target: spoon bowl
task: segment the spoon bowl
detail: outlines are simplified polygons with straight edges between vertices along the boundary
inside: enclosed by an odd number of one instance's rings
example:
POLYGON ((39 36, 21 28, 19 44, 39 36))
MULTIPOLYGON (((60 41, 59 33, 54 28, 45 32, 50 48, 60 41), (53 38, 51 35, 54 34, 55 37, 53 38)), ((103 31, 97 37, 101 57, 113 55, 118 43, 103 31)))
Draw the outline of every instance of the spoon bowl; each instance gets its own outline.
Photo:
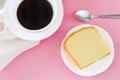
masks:
POLYGON ((76 12, 76 17, 81 20, 86 22, 90 21, 93 17, 93 16, 89 11, 85 10, 81 10, 76 12))

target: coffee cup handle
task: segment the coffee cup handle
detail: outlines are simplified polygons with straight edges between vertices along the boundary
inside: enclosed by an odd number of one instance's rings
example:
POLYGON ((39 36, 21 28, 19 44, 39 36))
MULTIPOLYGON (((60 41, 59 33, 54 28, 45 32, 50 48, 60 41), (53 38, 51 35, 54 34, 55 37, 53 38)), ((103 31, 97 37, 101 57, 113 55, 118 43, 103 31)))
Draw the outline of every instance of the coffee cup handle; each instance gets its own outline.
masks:
POLYGON ((16 37, 13 33, 9 32, 11 31, 9 30, 4 22, 4 18, 8 18, 6 17, 5 16, 5 9, 3 8, 1 9, 0 10, 0 23, 1 21, 4 25, 4 29, 0 32, 0 40, 9 40, 17 38, 16 37))

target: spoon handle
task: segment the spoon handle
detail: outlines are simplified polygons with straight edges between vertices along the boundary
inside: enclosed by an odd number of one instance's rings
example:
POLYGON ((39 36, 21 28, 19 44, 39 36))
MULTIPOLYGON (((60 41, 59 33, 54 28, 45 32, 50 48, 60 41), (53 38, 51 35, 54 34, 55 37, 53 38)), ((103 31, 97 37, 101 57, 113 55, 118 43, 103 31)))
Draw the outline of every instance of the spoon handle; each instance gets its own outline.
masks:
POLYGON ((109 15, 100 15, 96 17, 98 18, 108 18, 119 19, 120 18, 120 14, 113 14, 109 15))

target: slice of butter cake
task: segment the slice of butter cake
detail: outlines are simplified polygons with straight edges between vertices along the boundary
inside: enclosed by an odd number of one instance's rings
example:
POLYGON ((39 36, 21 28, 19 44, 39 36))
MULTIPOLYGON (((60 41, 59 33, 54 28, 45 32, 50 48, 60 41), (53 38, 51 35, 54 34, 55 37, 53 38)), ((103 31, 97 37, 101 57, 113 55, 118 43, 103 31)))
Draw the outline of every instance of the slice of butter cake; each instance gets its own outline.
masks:
POLYGON ((91 26, 89 27, 83 28, 79 30, 74 32, 65 39, 64 43, 64 47, 65 51, 69 54, 80 69, 82 69, 93 63, 102 58, 108 55, 109 53, 110 55, 110 50, 108 48, 105 44, 103 40, 102 39, 102 38, 99 33, 96 29, 96 28, 91 26))

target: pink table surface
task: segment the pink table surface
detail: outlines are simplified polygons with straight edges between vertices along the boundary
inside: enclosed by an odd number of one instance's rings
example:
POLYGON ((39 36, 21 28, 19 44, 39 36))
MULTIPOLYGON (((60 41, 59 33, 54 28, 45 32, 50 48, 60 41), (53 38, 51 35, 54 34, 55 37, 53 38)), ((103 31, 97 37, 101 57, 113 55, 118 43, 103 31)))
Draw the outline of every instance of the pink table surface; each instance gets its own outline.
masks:
POLYGON ((111 19, 95 19, 88 23, 91 24, 92 24, 100 26, 106 30, 111 36, 114 42, 115 50, 115 56, 114 61, 110 68, 103 73, 96 76, 90 77, 82 77, 75 74, 68 69, 63 62, 61 55, 60 48, 61 42, 65 35, 69 30, 75 26, 82 24, 85 24, 76 19, 74 15, 76 11, 82 9, 86 9, 90 11, 94 14, 101 14, 116 13, 120 13, 120 0, 63 0, 64 10, 65 12, 63 21, 60 28, 59 29, 55 34, 48 38, 42 41, 38 46, 24 52, 17 57, 6 67, 0 72, 0 80, 120 80, 120 37, 120 18, 119 20, 111 19))

